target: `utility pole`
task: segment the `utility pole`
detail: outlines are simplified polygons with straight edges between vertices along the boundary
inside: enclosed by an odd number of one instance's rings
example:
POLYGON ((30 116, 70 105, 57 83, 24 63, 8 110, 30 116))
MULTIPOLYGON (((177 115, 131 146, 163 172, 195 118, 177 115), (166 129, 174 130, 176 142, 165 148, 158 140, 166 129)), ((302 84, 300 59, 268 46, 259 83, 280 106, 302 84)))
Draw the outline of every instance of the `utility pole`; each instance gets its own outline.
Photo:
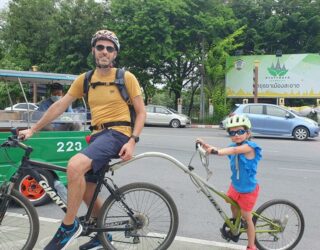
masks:
POLYGON ((200 120, 203 124, 204 120, 205 114, 205 101, 204 84, 204 78, 205 74, 204 63, 205 56, 204 45, 204 39, 202 39, 201 48, 202 51, 200 52, 202 53, 201 58, 202 63, 199 66, 199 68, 201 76, 200 96, 200 120))
POLYGON ((202 64, 200 64, 199 67, 201 77, 200 90, 200 120, 203 124, 204 121, 205 107, 204 98, 205 100, 204 93, 204 65, 202 64))
MULTIPOLYGON (((37 103, 37 84, 35 83, 33 83, 33 103, 37 103)), ((38 71, 38 66, 34 65, 33 67, 32 65, 32 71, 38 71)))
POLYGON ((253 75, 253 91, 254 103, 258 103, 258 92, 259 78, 258 80, 259 67, 260 61, 259 60, 255 60, 254 62, 253 75))

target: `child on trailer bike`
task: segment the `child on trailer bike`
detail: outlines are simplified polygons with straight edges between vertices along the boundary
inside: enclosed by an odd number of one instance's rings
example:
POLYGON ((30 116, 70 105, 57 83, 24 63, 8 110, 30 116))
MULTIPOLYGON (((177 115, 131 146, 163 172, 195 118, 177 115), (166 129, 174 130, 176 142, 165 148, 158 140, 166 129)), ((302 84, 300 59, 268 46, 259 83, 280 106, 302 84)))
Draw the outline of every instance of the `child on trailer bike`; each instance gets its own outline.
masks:
MULTIPOLYGON (((255 241, 255 230, 252 218, 252 211, 258 197, 259 187, 256 177, 258 163, 261 158, 261 148, 255 143, 249 140, 251 133, 250 134, 251 122, 245 115, 235 115, 228 118, 226 125, 227 131, 231 139, 232 143, 229 147, 218 149, 217 147, 207 144, 201 139, 197 139, 197 142, 201 144, 208 153, 214 154, 222 156, 227 155, 230 161, 230 167, 232 172, 231 179, 231 184, 227 193, 228 196, 239 204, 241 210, 241 214, 247 225, 248 245, 246 250, 256 250, 255 241)), ((231 205, 231 209, 233 218, 236 218, 238 212, 235 206, 231 205)))

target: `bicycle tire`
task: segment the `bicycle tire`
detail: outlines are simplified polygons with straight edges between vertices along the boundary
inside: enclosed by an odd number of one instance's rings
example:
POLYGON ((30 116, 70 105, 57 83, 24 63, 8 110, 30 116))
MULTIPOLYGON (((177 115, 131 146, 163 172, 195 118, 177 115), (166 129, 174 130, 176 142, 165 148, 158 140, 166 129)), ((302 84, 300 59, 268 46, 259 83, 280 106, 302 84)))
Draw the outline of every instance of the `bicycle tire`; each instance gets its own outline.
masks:
MULTIPOLYGON (((119 220, 120 222, 127 221, 126 227, 132 226, 136 229, 126 234, 124 231, 114 231, 111 233, 112 237, 112 243, 108 239, 108 233, 100 233, 99 237, 102 244, 105 249, 138 249, 145 250, 160 249, 158 250, 166 249, 170 246, 176 234, 179 222, 178 214, 176 206, 173 200, 168 193, 159 187, 152 184, 139 182, 140 183, 132 183, 122 187, 117 191, 120 193, 126 204, 134 213, 134 217, 138 219, 143 225, 139 228, 135 227, 130 218, 119 203, 111 196, 106 200, 101 210, 97 223, 98 227, 102 228, 105 224, 114 222, 113 228, 119 220)), ((123 224, 118 226, 124 228, 123 224)))
MULTIPOLYGON (((38 215, 35 209, 29 200, 20 193, 17 190, 13 189, 10 195, 10 200, 9 205, 5 211, 4 210, 5 214, 2 221, 0 225, 0 249, 21 250, 32 250, 38 238, 39 232, 39 220, 38 215)), ((4 199, 5 194, 0 194, 0 200, 1 202, 0 207, 2 207, 4 199)))
MULTIPOLYGON (((256 232, 256 238, 255 242, 259 250, 277 250, 275 249, 289 250, 294 249, 301 239, 303 235, 304 231, 305 224, 303 215, 300 209, 296 205, 291 202, 287 200, 279 199, 274 199, 276 200, 271 200, 263 204, 257 209, 256 213, 270 219, 274 222, 280 224, 286 224, 282 232, 274 233, 260 233, 256 232)), ((265 229, 272 229, 273 227, 268 223, 264 220, 258 217, 254 216, 253 220, 256 230, 265 229)))

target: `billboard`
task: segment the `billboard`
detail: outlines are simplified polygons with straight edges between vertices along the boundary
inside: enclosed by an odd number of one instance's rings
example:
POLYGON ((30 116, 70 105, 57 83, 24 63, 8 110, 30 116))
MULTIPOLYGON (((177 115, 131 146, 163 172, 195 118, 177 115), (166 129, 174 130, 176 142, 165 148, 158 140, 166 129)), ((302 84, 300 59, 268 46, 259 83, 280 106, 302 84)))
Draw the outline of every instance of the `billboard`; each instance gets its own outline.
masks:
POLYGON ((227 68, 226 79, 226 92, 228 97, 253 98, 253 70, 255 63, 258 63, 258 97, 269 98, 275 98, 279 97, 288 98, 320 98, 320 54, 285 54, 279 57, 272 55, 246 56, 232 56, 228 58, 226 64, 227 68))

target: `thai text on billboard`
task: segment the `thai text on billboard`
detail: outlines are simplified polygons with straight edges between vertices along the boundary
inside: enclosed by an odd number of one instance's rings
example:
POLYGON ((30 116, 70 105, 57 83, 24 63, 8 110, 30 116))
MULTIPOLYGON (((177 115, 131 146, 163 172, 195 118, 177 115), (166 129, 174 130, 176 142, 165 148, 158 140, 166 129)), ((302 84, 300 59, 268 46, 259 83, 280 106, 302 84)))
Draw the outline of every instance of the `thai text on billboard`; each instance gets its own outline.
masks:
POLYGON ((255 66, 255 62, 258 66, 258 97, 274 98, 276 97, 299 98, 320 98, 320 54, 288 54, 277 57, 275 55, 247 56, 232 56, 227 59, 226 88, 227 97, 253 97, 253 70, 255 66))

